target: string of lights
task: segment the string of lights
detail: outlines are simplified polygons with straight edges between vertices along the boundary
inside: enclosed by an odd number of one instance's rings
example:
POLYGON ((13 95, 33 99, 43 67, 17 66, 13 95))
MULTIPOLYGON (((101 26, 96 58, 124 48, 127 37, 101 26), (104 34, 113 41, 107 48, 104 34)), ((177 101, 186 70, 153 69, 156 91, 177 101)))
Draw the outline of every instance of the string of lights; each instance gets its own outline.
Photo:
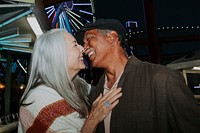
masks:
MULTIPOLYGON (((174 26, 170 27, 168 26, 166 27, 160 27, 156 28, 156 31, 161 32, 169 31, 173 31, 188 30, 193 30, 200 29, 200 26, 174 26)), ((138 30, 138 32, 136 28, 135 30, 131 32, 127 32, 127 36, 131 35, 131 34, 135 35, 139 34, 143 34, 147 32, 143 30, 138 30)))

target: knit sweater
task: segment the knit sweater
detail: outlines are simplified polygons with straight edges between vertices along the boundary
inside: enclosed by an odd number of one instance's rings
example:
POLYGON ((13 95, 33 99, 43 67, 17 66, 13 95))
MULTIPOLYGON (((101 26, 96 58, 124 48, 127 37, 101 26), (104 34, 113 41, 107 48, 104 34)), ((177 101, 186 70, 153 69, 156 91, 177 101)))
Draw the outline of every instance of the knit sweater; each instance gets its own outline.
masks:
POLYGON ((80 132, 85 120, 85 119, 80 118, 78 112, 73 109, 56 91, 51 88, 44 86, 38 86, 38 87, 32 90, 31 91, 25 101, 25 103, 31 103, 32 101, 32 104, 25 106, 21 106, 19 111, 20 117, 18 128, 18 133, 43 133, 47 132, 48 133, 55 132, 59 133, 63 132, 72 133, 76 133, 80 132))

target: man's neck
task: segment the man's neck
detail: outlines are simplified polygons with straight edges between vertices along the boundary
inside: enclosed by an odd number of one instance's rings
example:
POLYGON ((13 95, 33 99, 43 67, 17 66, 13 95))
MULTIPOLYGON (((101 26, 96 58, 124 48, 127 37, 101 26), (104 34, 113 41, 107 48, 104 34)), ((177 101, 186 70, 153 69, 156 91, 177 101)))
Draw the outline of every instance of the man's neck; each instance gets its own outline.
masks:
POLYGON ((107 84, 110 89, 118 78, 119 76, 122 72, 123 71, 128 60, 129 59, 125 57, 125 58, 119 60, 119 59, 115 62, 117 63, 114 63, 110 64, 109 68, 106 69, 106 74, 108 82, 108 84, 107 84))

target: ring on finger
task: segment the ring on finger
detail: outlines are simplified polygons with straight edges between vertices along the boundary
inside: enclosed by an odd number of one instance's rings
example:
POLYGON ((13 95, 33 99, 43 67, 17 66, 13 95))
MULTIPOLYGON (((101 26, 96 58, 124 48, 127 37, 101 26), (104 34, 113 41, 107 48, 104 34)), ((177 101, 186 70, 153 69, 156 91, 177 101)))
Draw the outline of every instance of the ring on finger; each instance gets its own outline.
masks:
POLYGON ((112 104, 108 101, 105 101, 104 104, 105 107, 108 107, 112 104))

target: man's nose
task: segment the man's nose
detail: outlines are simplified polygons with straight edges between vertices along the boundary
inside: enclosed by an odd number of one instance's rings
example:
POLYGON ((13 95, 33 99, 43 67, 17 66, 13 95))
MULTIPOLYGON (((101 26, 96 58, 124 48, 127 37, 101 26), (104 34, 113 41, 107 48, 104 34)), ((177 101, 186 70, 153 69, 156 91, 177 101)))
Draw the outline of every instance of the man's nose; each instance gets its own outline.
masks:
POLYGON ((83 46, 85 50, 89 45, 87 44, 89 43, 84 43, 83 46))

